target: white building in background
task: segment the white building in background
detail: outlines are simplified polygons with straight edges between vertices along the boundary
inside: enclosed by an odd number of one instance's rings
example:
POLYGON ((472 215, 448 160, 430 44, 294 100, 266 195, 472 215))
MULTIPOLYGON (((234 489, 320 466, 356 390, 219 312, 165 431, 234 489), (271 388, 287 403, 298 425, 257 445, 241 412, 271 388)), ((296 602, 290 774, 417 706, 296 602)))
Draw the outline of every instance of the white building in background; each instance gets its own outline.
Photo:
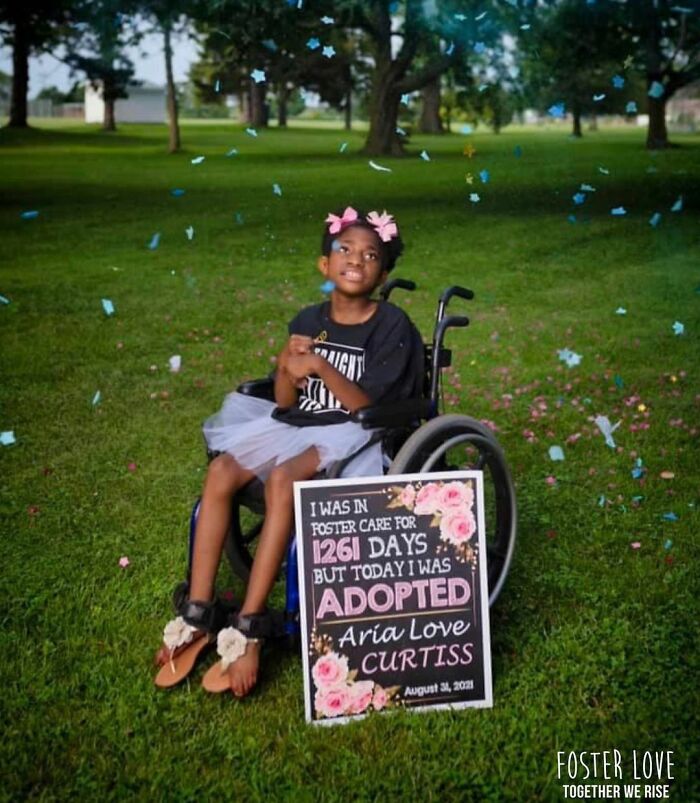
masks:
MULTIPOLYGON (((143 82, 138 85, 131 85, 127 88, 128 98, 118 99, 115 103, 115 123, 163 123, 167 121, 166 98, 166 88, 147 82, 143 82)), ((89 81, 85 85, 85 123, 102 123, 104 115, 104 102, 102 96, 102 86, 95 87, 89 81)))

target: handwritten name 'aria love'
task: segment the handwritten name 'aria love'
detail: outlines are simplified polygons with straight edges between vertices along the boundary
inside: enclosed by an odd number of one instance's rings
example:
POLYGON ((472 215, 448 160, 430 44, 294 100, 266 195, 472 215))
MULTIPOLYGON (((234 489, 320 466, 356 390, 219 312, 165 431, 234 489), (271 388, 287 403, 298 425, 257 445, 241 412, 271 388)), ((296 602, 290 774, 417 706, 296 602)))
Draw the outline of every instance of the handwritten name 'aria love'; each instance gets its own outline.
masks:
POLYGON ((347 586, 342 589, 342 601, 333 589, 326 588, 321 597, 315 617, 320 620, 329 615, 341 618, 349 616, 360 616, 369 611, 376 613, 385 613, 389 611, 416 610, 463 606, 471 599, 471 589, 468 581, 463 577, 442 578, 418 579, 407 581, 398 581, 394 584, 378 583, 366 589, 359 586, 347 586))

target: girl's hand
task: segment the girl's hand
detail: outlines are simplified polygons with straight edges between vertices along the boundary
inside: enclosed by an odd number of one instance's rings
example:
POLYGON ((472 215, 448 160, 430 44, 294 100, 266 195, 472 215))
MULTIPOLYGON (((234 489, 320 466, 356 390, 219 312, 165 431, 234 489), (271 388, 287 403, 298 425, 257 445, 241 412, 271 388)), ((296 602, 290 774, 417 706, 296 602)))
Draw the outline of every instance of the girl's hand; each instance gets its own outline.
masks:
POLYGON ((299 355, 312 354, 314 349, 314 341, 311 337, 295 334, 290 336, 286 348, 290 355, 299 355))
POLYGON ((317 373, 319 357, 313 353, 307 353, 303 354, 293 354, 289 356, 286 362, 285 368, 296 387, 304 387, 300 383, 305 383, 306 378, 312 374, 317 373))

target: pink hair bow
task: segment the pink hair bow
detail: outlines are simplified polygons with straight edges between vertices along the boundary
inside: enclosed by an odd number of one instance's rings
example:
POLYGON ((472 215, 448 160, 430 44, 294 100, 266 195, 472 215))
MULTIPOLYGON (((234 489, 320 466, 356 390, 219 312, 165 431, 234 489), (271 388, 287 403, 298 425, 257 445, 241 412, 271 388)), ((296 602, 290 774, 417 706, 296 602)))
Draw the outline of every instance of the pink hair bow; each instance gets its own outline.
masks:
POLYGON ((367 216, 367 220, 375 229, 378 235, 383 242, 388 242, 399 234, 393 216, 384 211, 381 216, 375 211, 370 212, 367 216))
POLYGON ((325 222, 330 223, 329 230, 329 234, 335 234, 339 232, 344 228, 353 223, 358 219, 358 213, 353 207, 347 207, 340 217, 333 214, 328 215, 325 222))

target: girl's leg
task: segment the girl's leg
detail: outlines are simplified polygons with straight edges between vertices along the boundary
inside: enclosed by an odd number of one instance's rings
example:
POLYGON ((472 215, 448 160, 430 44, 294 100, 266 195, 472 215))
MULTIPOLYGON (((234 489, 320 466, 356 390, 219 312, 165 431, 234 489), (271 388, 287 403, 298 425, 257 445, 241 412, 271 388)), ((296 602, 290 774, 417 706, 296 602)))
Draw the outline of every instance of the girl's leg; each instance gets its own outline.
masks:
MULTIPOLYGON (((299 455, 275 467, 271 472, 265 485, 265 521, 261 532, 241 613, 246 614, 261 613, 265 608, 268 596, 277 576, 287 546, 293 518, 293 482, 312 478, 317 471, 320 460, 318 452, 313 446, 299 455)), ((230 686, 236 696, 245 696, 256 683, 259 658, 259 644, 250 641, 245 654, 229 667, 230 686)))
POLYGON ((231 455, 221 454, 212 460, 208 468, 196 526, 189 593, 190 599, 207 603, 213 598, 215 580, 230 520, 231 499, 234 494, 254 478, 255 474, 239 465, 231 455))
MULTIPOLYGON (((196 528, 191 573, 189 595, 190 599, 199 602, 209 602, 213 597, 215 579, 226 535, 229 527, 231 500, 234 493, 255 477, 254 473, 240 466, 231 455, 222 454, 214 458, 209 465, 205 481, 196 528)), ((156 655, 156 664, 162 665, 171 659, 171 652, 163 645, 156 655)), ((173 655, 178 655, 179 649, 173 655)))

